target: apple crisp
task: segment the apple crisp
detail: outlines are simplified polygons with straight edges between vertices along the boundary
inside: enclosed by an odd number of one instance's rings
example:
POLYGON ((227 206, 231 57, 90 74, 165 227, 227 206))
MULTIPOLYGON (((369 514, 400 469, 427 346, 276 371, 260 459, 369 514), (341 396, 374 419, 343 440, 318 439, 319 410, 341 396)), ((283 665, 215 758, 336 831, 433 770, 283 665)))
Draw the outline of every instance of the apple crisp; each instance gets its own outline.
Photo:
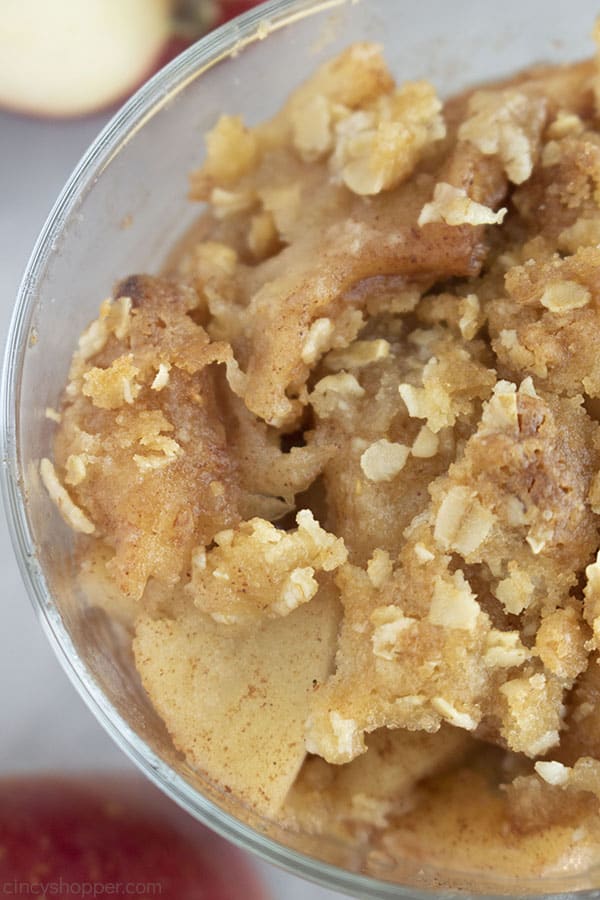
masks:
POLYGON ((136 664, 149 697, 187 760, 248 806, 293 828, 363 844, 377 840, 394 858, 409 854, 427 863, 532 876, 586 867, 600 847, 600 80, 597 61, 536 69, 443 102, 424 80, 396 86, 378 47, 365 43, 352 46, 316 71, 270 121, 249 129, 240 117, 223 114, 207 137, 205 162, 191 177, 191 199, 205 204, 201 220, 161 276, 134 275, 119 283, 78 343, 57 422, 53 461, 42 460, 41 478, 67 524, 78 534, 82 587, 89 600, 131 624, 136 664))

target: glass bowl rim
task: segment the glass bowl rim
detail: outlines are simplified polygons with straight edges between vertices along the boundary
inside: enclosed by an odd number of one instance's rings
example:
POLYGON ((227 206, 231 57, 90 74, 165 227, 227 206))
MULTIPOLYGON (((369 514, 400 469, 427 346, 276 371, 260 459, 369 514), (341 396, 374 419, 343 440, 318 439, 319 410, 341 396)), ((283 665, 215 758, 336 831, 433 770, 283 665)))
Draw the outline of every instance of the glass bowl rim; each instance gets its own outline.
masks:
MULTIPOLYGON (((206 35, 157 72, 114 114, 89 147, 73 171, 50 212, 34 246, 19 287, 7 335, 0 387, 0 419, 1 485, 10 538, 24 584, 39 621, 65 673, 96 719, 137 768, 173 801, 199 821, 234 844, 287 871, 327 888, 368 900, 445 898, 451 900, 472 896, 485 900, 503 900, 507 894, 470 894, 463 891, 428 891, 381 880, 338 867, 284 846, 244 824, 194 789, 150 748, 109 701, 78 654, 43 576, 27 514, 27 502, 23 486, 19 440, 20 384, 37 296, 37 287, 57 237, 82 196, 138 129, 191 80, 223 59, 242 50, 246 45, 265 38, 265 21, 270 33, 312 14, 353 4, 359 0, 269 0, 206 35)), ((533 900, 555 900, 568 894, 529 894, 533 900)), ((596 896, 596 891, 577 891, 577 897, 596 896)))

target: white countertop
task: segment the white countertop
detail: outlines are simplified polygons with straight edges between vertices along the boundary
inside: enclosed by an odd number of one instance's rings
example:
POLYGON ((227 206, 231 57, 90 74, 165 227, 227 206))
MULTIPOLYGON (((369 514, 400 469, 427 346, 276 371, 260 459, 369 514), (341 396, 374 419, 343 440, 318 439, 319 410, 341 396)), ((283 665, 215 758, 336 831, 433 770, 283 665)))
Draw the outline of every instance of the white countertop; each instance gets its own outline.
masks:
MULTIPOLYGON (((127 770, 133 766, 103 731, 77 694, 62 671, 36 620, 21 580, 2 513, 2 528, 0 532, 0 570, 2 574, 3 627, 0 632, 0 771, 1 775, 35 771, 60 771, 113 769, 127 770)), ((109 117, 101 115, 72 122, 35 121, 0 112, 0 338, 3 346, 19 282, 35 239, 55 199, 78 159, 109 117)), ((316 887, 264 864, 259 864, 275 900, 335 900, 343 895, 316 887)))

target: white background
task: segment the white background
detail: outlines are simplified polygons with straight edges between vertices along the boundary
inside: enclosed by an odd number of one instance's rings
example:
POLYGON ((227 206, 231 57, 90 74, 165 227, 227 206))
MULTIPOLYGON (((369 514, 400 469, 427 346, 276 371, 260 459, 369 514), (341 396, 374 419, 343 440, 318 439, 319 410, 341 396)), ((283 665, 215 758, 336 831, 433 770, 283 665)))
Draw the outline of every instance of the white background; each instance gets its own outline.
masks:
MULTIPOLYGON (((84 770, 132 770, 132 765, 104 733, 62 672, 36 620, 18 572, 4 518, 1 512, 0 553, 2 624, 0 631, 0 774, 84 770)), ((71 122, 43 122, 0 113, 0 339, 3 346, 20 279, 36 237, 55 199, 78 159, 109 117, 102 115, 71 122)), ((261 863, 260 867, 272 891, 273 900, 334 900, 342 895, 313 886, 261 863)))

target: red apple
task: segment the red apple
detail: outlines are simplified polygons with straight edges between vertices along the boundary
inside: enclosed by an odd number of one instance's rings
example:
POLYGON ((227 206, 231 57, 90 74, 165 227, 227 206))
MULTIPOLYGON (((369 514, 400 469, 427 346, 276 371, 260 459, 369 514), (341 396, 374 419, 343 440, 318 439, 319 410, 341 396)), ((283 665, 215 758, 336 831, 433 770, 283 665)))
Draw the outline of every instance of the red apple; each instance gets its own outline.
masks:
POLYGON ((251 1, 253 0, 217 0, 216 20, 215 24, 219 25, 245 12, 254 6, 258 5, 259 0, 251 1))
POLYGON ((255 5, 251 0, 0 0, 0 106, 23 113, 47 117, 71 117, 96 111, 122 100, 152 74, 212 26, 220 24, 255 5))
POLYGON ((171 0, 2 0, 0 16, 0 105, 23 112, 49 116, 72 116, 99 109, 116 101, 140 83, 152 70, 170 34, 171 0))
POLYGON ((61 898, 131 895, 169 900, 266 900, 266 895, 242 853, 203 827, 140 778, 89 776, 79 778, 41 776, 0 779, 0 896, 36 896, 61 898))

